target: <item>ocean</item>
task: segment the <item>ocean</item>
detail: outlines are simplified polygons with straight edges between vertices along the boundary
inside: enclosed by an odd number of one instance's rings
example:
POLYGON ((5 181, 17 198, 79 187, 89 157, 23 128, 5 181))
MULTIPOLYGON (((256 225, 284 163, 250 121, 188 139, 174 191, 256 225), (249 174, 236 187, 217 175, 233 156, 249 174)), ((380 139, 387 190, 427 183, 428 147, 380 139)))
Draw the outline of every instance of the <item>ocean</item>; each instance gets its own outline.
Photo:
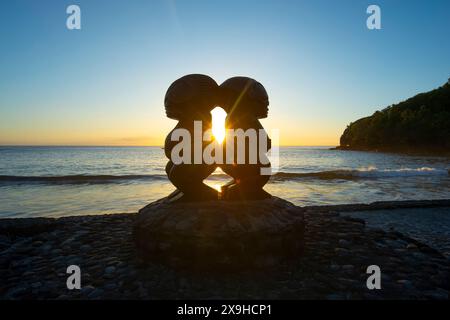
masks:
MULTIPOLYGON (((161 147, 0 147, 0 217, 53 217, 134 212, 149 203, 169 194, 174 188, 166 177, 164 169, 167 160, 161 147)), ((365 152, 331 150, 327 147, 280 147, 280 171, 274 175, 264 189, 276 196, 282 197, 300 206, 354 203, 368 203, 376 201, 399 200, 450 199, 450 159, 445 157, 410 156, 393 154, 365 152)), ((220 172, 215 172, 206 182, 217 189, 231 178, 220 172)))

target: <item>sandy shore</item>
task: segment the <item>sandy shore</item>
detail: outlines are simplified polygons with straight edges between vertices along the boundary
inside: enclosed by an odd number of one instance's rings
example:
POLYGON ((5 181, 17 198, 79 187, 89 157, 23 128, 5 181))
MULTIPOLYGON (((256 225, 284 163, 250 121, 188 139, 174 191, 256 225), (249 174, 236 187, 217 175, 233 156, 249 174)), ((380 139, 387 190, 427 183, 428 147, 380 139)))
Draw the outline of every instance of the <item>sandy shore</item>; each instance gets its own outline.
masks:
MULTIPOLYGON (((397 216, 398 224, 409 209, 417 224, 430 219, 427 215, 445 214, 447 224, 450 213, 450 200, 437 201, 387 202, 364 205, 350 205, 315 207, 305 207, 305 253, 296 260, 269 272, 215 273, 197 273, 177 271, 158 265, 144 263, 136 252, 131 232, 135 214, 69 217, 57 219, 38 218, 32 219, 0 219, 0 299, 162 299, 166 298, 231 299, 403 299, 448 299, 450 272, 450 261, 439 248, 432 248, 425 231, 419 233, 377 224, 369 216, 377 218, 376 209, 383 214, 397 216), (66 286, 66 268, 73 264, 80 266, 82 274, 82 290, 68 290, 66 286), (366 285, 368 265, 379 265, 382 273, 382 290, 368 290, 366 285)), ((433 226, 432 232, 439 233, 433 226)))

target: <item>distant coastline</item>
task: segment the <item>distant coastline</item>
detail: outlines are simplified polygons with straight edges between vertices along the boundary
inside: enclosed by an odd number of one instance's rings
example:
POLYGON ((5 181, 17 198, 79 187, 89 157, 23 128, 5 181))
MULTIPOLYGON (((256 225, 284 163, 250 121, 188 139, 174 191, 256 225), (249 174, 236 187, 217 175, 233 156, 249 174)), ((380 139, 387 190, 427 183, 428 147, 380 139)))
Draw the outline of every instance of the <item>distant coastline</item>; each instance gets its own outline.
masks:
POLYGON ((370 116, 359 119, 349 124, 340 138, 340 145, 333 149, 338 150, 371 151, 431 156, 450 156, 450 80, 442 86, 429 92, 421 93, 409 99, 376 112, 370 116))
POLYGON ((365 147, 343 146, 337 146, 329 149, 330 150, 353 151, 369 152, 382 153, 387 153, 408 155, 415 156, 431 156, 446 157, 450 157, 450 149, 436 148, 428 148, 406 147, 379 147, 375 148, 365 147))

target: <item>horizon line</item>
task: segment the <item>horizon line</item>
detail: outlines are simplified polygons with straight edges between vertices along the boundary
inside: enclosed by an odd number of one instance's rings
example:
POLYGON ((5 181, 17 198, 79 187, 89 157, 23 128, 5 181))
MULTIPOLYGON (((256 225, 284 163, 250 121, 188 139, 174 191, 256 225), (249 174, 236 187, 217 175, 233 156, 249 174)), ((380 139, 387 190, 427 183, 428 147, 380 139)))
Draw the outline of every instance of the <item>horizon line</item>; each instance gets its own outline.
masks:
MULTIPOLYGON (((11 144, 0 144, 0 147, 164 147, 164 145, 44 145, 46 144, 41 145, 11 144)), ((279 147, 333 147, 337 145, 335 145, 279 145, 279 147)))

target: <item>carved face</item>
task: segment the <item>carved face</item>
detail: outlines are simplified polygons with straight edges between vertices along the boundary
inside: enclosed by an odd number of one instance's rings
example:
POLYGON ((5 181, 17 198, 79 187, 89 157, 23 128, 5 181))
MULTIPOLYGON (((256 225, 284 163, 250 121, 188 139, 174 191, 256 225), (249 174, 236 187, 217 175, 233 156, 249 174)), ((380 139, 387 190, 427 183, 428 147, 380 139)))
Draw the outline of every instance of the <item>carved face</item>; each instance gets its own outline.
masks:
POLYGON ((245 77, 234 77, 227 80, 220 85, 221 103, 231 118, 232 117, 236 117, 248 115, 259 119, 267 117, 269 101, 267 93, 262 84, 253 79, 245 77))
POLYGON ((213 79, 208 76, 199 74, 190 74, 192 75, 187 75, 173 82, 168 89, 166 94, 164 103, 167 117, 178 120, 189 119, 200 119, 209 115, 210 111, 214 108, 217 103, 217 99, 218 85, 213 79))

